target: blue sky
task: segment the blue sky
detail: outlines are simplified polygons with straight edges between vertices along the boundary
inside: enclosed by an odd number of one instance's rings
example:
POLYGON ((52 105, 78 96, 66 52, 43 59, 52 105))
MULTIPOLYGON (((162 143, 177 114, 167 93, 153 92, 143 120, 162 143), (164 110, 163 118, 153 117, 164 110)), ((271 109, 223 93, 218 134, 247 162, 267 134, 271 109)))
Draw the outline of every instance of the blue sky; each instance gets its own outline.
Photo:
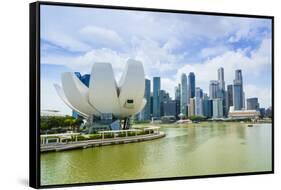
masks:
POLYGON ((194 72, 196 76, 196 86, 201 87, 203 91, 208 93, 209 80, 217 80, 217 69, 222 66, 225 71, 225 78, 226 84, 232 84, 235 69, 242 69, 244 81, 244 88, 246 97, 258 97, 262 107, 271 106, 271 20, 262 19, 182 14, 133 11, 55 6, 42 5, 41 10, 41 105, 42 109, 58 109, 64 113, 71 114, 70 110, 61 101, 54 90, 53 83, 60 83, 60 73, 68 71, 79 71, 84 74, 89 73, 94 62, 108 62, 112 63, 116 80, 120 77, 127 59, 132 58, 141 61, 144 66, 146 77, 150 79, 154 76, 161 76, 161 87, 174 97, 174 88, 180 80, 180 74, 194 72))

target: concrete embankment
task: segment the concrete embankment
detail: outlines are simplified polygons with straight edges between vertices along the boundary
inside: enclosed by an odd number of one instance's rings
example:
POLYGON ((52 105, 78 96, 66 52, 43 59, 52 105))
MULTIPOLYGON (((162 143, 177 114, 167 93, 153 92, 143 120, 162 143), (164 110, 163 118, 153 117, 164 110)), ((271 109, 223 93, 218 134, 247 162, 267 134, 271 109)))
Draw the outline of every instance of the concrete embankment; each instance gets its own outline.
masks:
POLYGON ((165 136, 165 132, 160 132, 156 133, 137 136, 121 137, 106 139, 89 140, 85 141, 80 141, 68 143, 61 143, 51 144, 41 145, 41 152, 61 151, 65 150, 78 149, 82 148, 95 147, 109 145, 123 144, 130 143, 145 141, 161 138, 165 136))

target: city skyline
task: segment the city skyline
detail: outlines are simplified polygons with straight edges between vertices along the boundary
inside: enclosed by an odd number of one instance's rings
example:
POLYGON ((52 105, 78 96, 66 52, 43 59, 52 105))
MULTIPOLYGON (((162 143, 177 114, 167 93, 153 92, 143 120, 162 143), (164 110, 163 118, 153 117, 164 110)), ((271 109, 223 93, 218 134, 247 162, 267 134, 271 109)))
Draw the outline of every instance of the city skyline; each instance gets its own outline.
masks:
POLYGON ((118 80, 124 67, 125 60, 131 57, 141 61, 144 65, 146 77, 152 81, 154 76, 161 76, 161 88, 168 92, 174 100, 174 87, 180 82, 181 73, 195 72, 196 80, 196 87, 200 87, 205 92, 209 92, 209 81, 217 78, 217 69, 223 66, 225 85, 233 84, 234 70, 243 69, 243 89, 245 93, 245 99, 252 97, 258 97, 260 106, 265 108, 271 106, 271 23, 264 19, 224 17, 146 12, 137 12, 114 10, 85 10, 81 8, 62 8, 57 12, 57 7, 42 6, 43 22, 41 29, 41 65, 41 88, 41 109, 57 109, 64 113, 71 114, 71 110, 65 107, 56 95, 52 85, 60 80, 60 74, 67 71, 80 72, 84 75, 94 62, 110 62, 113 66, 115 76, 118 80), (54 11, 59 14, 61 19, 56 19, 51 15, 54 11), (212 25, 209 31, 203 30, 207 23, 212 25), (120 22, 124 16, 128 18, 124 24, 120 22), (97 14, 100 20, 93 19, 97 14), (71 22, 64 19, 68 18, 71 22), (109 21, 109 12, 111 16, 109 21))

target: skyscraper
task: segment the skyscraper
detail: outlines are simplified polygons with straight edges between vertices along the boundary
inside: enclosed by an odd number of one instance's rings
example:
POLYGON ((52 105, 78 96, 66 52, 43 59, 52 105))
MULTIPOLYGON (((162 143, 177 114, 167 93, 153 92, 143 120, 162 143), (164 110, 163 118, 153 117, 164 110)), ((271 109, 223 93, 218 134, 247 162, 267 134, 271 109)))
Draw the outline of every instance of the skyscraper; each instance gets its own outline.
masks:
POLYGON ((195 115, 203 115, 203 93, 202 89, 201 89, 198 87, 196 87, 195 92, 195 115))
POLYGON ((178 115, 180 114, 180 107, 181 93, 181 86, 179 83, 178 86, 175 87, 175 94, 176 108, 176 116, 178 119, 178 115))
POLYGON ((144 96, 146 100, 147 101, 145 106, 142 111, 144 113, 142 114, 141 114, 143 118, 141 119, 146 120, 150 120, 151 114, 150 110, 151 104, 151 97, 150 99, 151 93, 151 81, 149 79, 145 79, 145 92, 144 96))
POLYGON ((244 106, 243 100, 244 100, 243 83, 242 75, 242 71, 240 70, 236 70, 235 73, 235 78, 233 82, 233 102, 234 110, 241 110, 244 106))
POLYGON ((220 67, 218 70, 218 75, 219 89, 224 90, 225 90, 225 86, 224 75, 224 68, 220 67))
POLYGON ((213 118, 222 118, 223 116, 223 102, 221 98, 217 98, 212 100, 213 102, 213 118))
POLYGON ((241 110, 243 106, 243 91, 241 83, 235 80, 234 79, 233 90, 233 100, 234 110, 241 110))
POLYGON ((254 97, 255 98, 248 98, 247 101, 247 110, 259 110, 259 107, 258 98, 254 97))
POLYGON ((236 80, 240 80, 242 84, 243 79, 242 76, 242 70, 240 69, 236 70, 235 71, 235 78, 236 80))
POLYGON ((153 101, 153 92, 151 92, 150 95, 150 111, 152 117, 153 115, 153 104, 154 106, 153 101))
POLYGON ((179 83, 178 86, 175 87, 175 100, 180 100, 181 94, 181 86, 179 83))
POLYGON ((216 80, 211 80, 209 86, 209 93, 210 99, 215 99, 219 97, 219 82, 216 80))
POLYGON ((204 94, 203 99, 203 115, 207 117, 212 117, 213 108, 212 105, 212 100, 210 100, 207 94, 204 94))
POLYGON ((181 76, 181 94, 180 109, 181 113, 186 116, 187 114, 187 106, 188 96, 187 92, 188 94, 187 87, 187 78, 186 74, 183 73, 181 76))
POLYGON ((200 87, 196 87, 195 92, 195 97, 199 98, 203 98, 203 92, 201 88, 200 87))
POLYGON ((177 117, 177 107, 176 100, 169 100, 164 102, 163 103, 163 116, 173 116, 177 117))
POLYGON ((190 102, 188 108, 188 115, 189 117, 195 115, 195 98, 190 98, 190 102))
POLYGON ((195 109, 194 113, 195 115, 199 115, 203 116, 203 99, 201 98, 195 97, 194 99, 195 105, 195 109))
POLYGON ((218 70, 218 82, 219 84, 218 97, 222 99, 223 103, 223 114, 225 117, 227 113, 226 100, 225 85, 224 76, 224 68, 220 67, 218 70))
POLYGON ((192 72, 190 72, 188 76, 188 102, 189 104, 189 99, 192 98, 196 97, 195 96, 195 74, 192 72))
POLYGON ((229 111, 230 106, 233 106, 233 85, 227 85, 226 100, 226 108, 228 114, 229 111))
POLYGON ((160 83, 161 85, 160 81, 160 77, 153 77, 153 117, 155 117, 159 118, 160 116, 160 90, 161 88, 160 83))
POLYGON ((164 116, 164 106, 163 108, 164 103, 169 101, 170 100, 169 93, 168 93, 164 90, 160 90, 159 96, 160 106, 160 116, 164 116))
POLYGON ((86 74, 82 76, 81 75, 81 80, 83 84, 84 84, 88 87, 89 87, 90 79, 90 74, 86 74))

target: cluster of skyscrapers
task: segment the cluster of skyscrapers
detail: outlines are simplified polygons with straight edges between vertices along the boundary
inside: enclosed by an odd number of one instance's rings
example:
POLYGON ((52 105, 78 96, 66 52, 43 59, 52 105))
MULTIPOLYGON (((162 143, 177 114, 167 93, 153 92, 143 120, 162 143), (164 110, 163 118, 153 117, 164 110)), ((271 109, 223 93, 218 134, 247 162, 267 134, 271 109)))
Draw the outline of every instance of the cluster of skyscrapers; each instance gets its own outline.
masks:
POLYGON ((244 110, 260 110, 257 97, 249 98, 245 101, 245 95, 243 87, 242 69, 235 70, 235 77, 232 84, 226 86, 224 78, 224 70, 222 67, 217 70, 218 78, 215 80, 211 80, 209 84, 209 93, 204 93, 200 87, 196 87, 196 78, 194 73, 190 72, 187 76, 184 72, 181 76, 181 81, 175 88, 175 97, 173 100, 166 91, 161 88, 161 77, 153 77, 153 88, 151 88, 151 81, 146 78, 145 85, 145 96, 147 103, 145 107, 137 117, 141 120, 149 120, 152 118, 159 118, 163 116, 174 116, 177 118, 186 118, 192 116, 204 116, 210 118, 224 118, 228 117, 229 109, 232 105, 235 111, 244 110))
MULTIPOLYGON (((161 77, 153 77, 152 82, 148 79, 145 79, 145 90, 144 97, 146 98, 147 102, 144 108, 136 117, 140 120, 144 120, 159 119, 163 116, 174 116, 177 118, 187 118, 191 116, 204 116, 208 118, 223 118, 228 117, 229 109, 232 105, 234 110, 257 110, 263 113, 264 109, 259 107, 258 99, 257 97, 249 98, 245 101, 245 95, 243 85, 242 70, 235 70, 235 77, 232 84, 225 86, 224 75, 224 70, 221 66, 217 71, 218 76, 217 80, 210 80, 209 87, 209 94, 204 92, 200 87, 196 87, 196 78, 194 73, 190 72, 187 76, 184 72, 181 76, 181 81, 175 88, 175 96, 174 100, 170 97, 169 93, 162 89, 161 88, 161 77)), ((90 74, 81 75, 78 71, 74 74, 89 88, 89 84, 90 74)), ((74 110, 72 116, 77 117, 79 116, 74 110)))

